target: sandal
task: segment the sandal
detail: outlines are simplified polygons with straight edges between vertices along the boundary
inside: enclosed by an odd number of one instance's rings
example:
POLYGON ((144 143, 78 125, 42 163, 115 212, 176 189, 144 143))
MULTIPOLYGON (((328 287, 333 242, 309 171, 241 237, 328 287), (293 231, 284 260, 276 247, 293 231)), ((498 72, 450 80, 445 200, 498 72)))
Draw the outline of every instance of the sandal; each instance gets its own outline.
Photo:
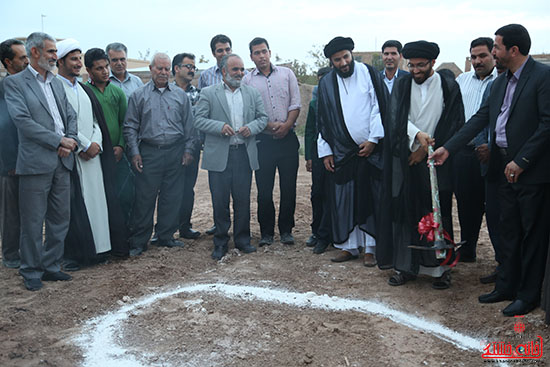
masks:
POLYGON ((450 270, 449 270, 445 272, 444 272, 442 276, 437 278, 436 279, 432 284, 432 288, 438 290, 444 290, 449 288, 451 283, 451 277, 450 270))
POLYGON ((389 279, 388 282, 389 285, 394 286, 400 286, 404 284, 410 280, 415 280, 417 276, 410 274, 401 272, 393 274, 389 279))

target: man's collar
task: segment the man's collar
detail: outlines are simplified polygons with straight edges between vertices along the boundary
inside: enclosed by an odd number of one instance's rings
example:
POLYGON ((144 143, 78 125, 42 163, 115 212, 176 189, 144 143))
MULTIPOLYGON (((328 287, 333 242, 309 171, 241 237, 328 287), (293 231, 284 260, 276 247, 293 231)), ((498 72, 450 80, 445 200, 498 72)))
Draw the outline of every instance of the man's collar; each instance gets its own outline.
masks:
POLYGON ((118 79, 112 72, 112 69, 110 72, 110 77, 114 78, 118 81, 122 83, 129 79, 130 78, 129 73, 126 69, 125 74, 125 76, 123 80, 118 79))
POLYGON ((61 80, 62 81, 68 84, 69 86, 74 87, 77 85, 78 81, 75 77, 75 83, 72 82, 68 79, 62 75, 60 74, 58 74, 58 76, 61 80))
POLYGON ((257 66, 252 72, 253 75, 260 75, 260 74, 265 76, 269 76, 273 73, 277 71, 278 67, 270 63, 270 71, 268 75, 263 74, 259 69, 257 66))
POLYGON ((28 67, 31 72, 35 78, 40 78, 41 81, 50 82, 55 76, 54 74, 49 71, 46 71, 46 79, 44 80, 39 72, 37 71, 29 64, 28 67))
POLYGON ((226 84, 225 80, 222 80, 223 87, 225 91, 230 91, 228 92, 234 93, 240 90, 240 87, 239 87, 234 90, 233 90, 226 84))

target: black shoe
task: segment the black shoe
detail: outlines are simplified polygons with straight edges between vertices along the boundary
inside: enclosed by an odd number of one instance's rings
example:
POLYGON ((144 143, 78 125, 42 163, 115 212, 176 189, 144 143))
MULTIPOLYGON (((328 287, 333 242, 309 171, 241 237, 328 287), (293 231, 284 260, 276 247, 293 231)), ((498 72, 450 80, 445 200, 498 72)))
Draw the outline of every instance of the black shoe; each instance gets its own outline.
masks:
POLYGON ((318 239, 315 234, 312 234, 308 239, 306 242, 306 246, 309 247, 313 247, 318 243, 318 239))
POLYGON ((63 270, 73 272, 71 271, 76 271, 80 270, 80 266, 77 261, 71 260, 64 260, 62 267, 63 267, 63 270))
POLYGON ((194 230, 191 228, 181 228, 179 231, 179 236, 180 238, 191 239, 197 239, 201 234, 201 232, 194 230))
POLYGON ((216 225, 213 225, 213 226, 204 232, 208 235, 214 235, 216 231, 216 225))
POLYGON ((57 272, 47 272, 42 275, 42 280, 45 281, 68 281, 72 279, 72 276, 66 273, 59 271, 57 272))
POLYGON ((138 256, 142 254, 143 253, 143 249, 139 248, 131 248, 129 251, 129 256, 132 257, 138 256))
POLYGON ((265 245, 269 246, 273 244, 273 235, 265 235, 263 236, 262 236, 258 244, 259 247, 261 247, 265 245))
POLYGON ((495 283, 497 278, 498 273, 495 269, 495 271, 488 275, 480 277, 480 282, 483 284, 488 284, 495 283))
POLYGON ((24 284, 26 289, 30 291, 36 291, 41 289, 43 285, 40 279, 36 278, 31 278, 33 279, 24 279, 24 284))
POLYGON ((152 239, 151 237, 150 243, 153 245, 157 245, 158 241, 159 241, 158 234, 156 233, 154 233, 152 239))
POLYGON ((280 241, 282 244, 289 245, 294 245, 295 243, 293 235, 291 233, 287 232, 288 233, 282 233, 280 236, 280 241))
POLYGON ((185 246, 184 242, 179 241, 175 239, 171 239, 169 240, 159 240, 158 242, 158 246, 165 247, 170 247, 168 248, 177 247, 183 247, 185 246))
POLYGON ((256 252, 257 250, 255 247, 249 244, 245 244, 247 245, 243 245, 235 246, 237 249, 244 253, 249 253, 256 252))
POLYGON ((215 247, 211 255, 212 259, 216 260, 218 261, 222 259, 223 257, 227 252, 227 245, 222 245, 224 246, 215 246, 215 247))
POLYGON ((538 303, 530 303, 517 299, 505 308, 503 309, 502 313, 506 316, 512 317, 513 316, 524 315, 534 310, 538 305, 538 303))
POLYGON ((479 296, 478 299, 480 303, 495 303, 504 301, 508 301, 513 299, 512 297, 501 293, 495 290, 494 289, 491 293, 485 294, 479 296))
POLYGON ((318 239, 317 243, 313 249, 313 253, 316 254, 320 254, 324 253, 330 244, 329 242, 322 240, 318 239))

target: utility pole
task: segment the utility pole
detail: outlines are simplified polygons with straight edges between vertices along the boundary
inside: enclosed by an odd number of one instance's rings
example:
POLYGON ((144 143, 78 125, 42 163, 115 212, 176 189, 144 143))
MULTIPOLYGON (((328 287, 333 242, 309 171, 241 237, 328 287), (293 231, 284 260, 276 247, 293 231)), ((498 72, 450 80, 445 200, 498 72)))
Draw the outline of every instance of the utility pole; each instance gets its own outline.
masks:
POLYGON ((42 32, 44 32, 44 19, 46 16, 47 15, 41 14, 41 20, 42 32))

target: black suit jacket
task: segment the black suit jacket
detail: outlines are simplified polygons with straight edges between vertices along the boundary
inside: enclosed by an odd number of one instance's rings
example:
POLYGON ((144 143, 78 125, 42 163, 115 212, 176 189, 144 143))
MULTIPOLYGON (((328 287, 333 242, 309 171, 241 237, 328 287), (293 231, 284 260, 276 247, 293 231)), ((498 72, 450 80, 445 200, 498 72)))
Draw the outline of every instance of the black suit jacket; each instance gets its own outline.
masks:
MULTIPOLYGON (((520 76, 511 104, 509 117, 506 127, 506 134, 508 145, 508 153, 516 164, 523 168, 524 172, 519 176, 518 183, 529 184, 537 184, 550 182, 550 67, 535 61, 529 57, 520 76)), ((495 143, 496 139, 495 127, 497 118, 500 112, 507 86, 507 73, 502 73, 493 83, 490 96, 482 105, 479 110, 453 138, 447 142, 444 146, 452 155, 473 138, 485 127, 489 126, 491 137, 491 154, 488 171, 488 180, 496 181, 502 173, 501 158, 498 147, 495 143)))

